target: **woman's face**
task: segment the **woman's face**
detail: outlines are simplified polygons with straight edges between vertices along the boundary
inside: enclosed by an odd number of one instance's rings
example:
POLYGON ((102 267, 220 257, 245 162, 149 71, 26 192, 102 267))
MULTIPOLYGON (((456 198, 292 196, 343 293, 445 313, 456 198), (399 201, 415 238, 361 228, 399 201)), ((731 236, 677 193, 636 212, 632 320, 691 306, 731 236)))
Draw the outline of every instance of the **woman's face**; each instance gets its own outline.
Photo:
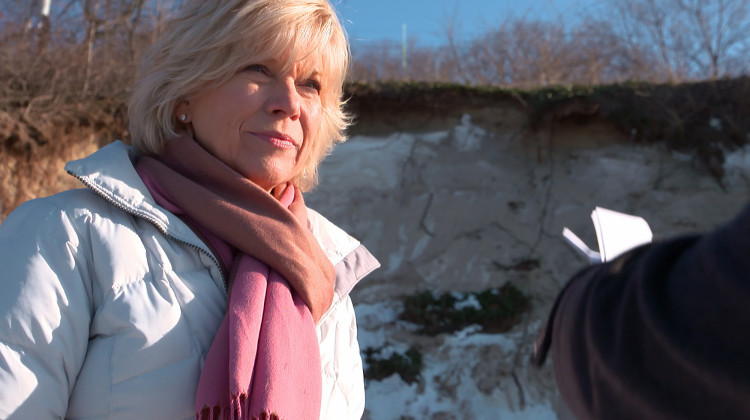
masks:
POLYGON ((195 139, 213 155, 267 191, 292 179, 299 170, 298 160, 302 157, 303 148, 309 147, 308 141, 317 133, 320 121, 321 103, 321 82, 320 75, 298 64, 288 71, 284 72, 282 62, 271 60, 251 64, 234 75, 226 83, 179 104, 175 110, 178 117, 184 113, 187 118, 184 122, 191 123, 195 139))

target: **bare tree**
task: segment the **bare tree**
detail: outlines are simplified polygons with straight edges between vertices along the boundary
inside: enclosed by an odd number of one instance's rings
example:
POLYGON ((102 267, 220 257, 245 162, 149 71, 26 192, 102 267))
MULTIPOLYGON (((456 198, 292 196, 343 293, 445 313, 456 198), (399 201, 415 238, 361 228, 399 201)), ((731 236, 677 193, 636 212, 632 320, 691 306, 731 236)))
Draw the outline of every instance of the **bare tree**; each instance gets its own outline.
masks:
MULTIPOLYGON (((401 46, 398 42, 380 41, 354 44, 351 79, 361 81, 396 80, 417 80, 512 87, 530 87, 542 85, 608 83, 627 80, 670 81, 740 75, 750 71, 750 0, 610 0, 582 20, 533 21, 528 18, 507 18, 488 31, 472 39, 463 39, 456 13, 445 19, 443 45, 422 45, 413 37, 408 39, 408 74, 402 68, 401 46)), ((20 0, 0 0, 0 87, 0 100, 22 102, 24 98, 90 96, 107 96, 124 93, 132 81, 140 54, 161 33, 166 18, 182 4, 181 0, 20 0)))
POLYGON ((625 2, 609 0, 614 12, 611 16, 612 28, 620 37, 622 41, 630 44, 632 48, 642 51, 650 50, 660 58, 662 70, 670 81, 683 80, 687 78, 714 78, 724 75, 740 75, 743 69, 729 67, 737 56, 745 52, 750 41, 750 0, 632 0, 625 2))
POLYGON ((446 46, 442 50, 444 56, 444 60, 441 66, 441 74, 450 74, 449 80, 464 82, 468 82, 467 77, 467 69, 464 68, 463 57, 460 56, 459 51, 461 48, 461 42, 458 35, 461 30, 461 25, 458 19, 458 5, 456 5, 452 13, 444 18, 443 27, 444 34, 446 41, 446 46))
POLYGON ((84 17, 88 27, 84 43, 86 53, 85 56, 85 70, 83 84, 81 91, 82 95, 86 95, 89 87, 94 51, 94 44, 99 22, 98 16, 99 0, 85 0, 84 7, 84 17))
POLYGON ((150 44, 159 24, 181 4, 179 0, 0 0, 0 107, 3 102, 23 103, 33 99, 35 107, 41 105, 40 98, 52 98, 56 102, 83 95, 109 96, 122 94, 131 85, 137 61, 145 48, 150 44))
POLYGON ((674 0, 675 4, 684 15, 687 22, 687 26, 692 28, 692 40, 694 52, 692 58, 694 63, 704 69, 703 73, 712 78, 716 78, 724 74, 732 73, 732 69, 727 66, 732 56, 739 53, 747 60, 744 54, 750 42, 750 1, 746 0, 674 0))

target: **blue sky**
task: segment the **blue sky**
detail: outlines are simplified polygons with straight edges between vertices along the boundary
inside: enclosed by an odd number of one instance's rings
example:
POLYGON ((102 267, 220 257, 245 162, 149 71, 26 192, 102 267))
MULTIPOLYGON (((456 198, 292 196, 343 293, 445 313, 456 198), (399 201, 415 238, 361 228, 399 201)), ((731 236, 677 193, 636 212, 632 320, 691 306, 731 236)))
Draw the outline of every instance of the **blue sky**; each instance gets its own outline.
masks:
POLYGON ((531 19, 556 19, 560 17, 567 20, 574 20, 596 3, 592 0, 331 0, 342 19, 353 45, 386 39, 400 42, 402 35, 402 24, 406 24, 407 37, 416 37, 420 45, 433 45, 445 42, 445 38, 443 34, 446 20, 451 16, 455 15, 460 28, 460 36, 465 38, 484 32, 489 28, 496 27, 507 17, 521 17, 531 19))

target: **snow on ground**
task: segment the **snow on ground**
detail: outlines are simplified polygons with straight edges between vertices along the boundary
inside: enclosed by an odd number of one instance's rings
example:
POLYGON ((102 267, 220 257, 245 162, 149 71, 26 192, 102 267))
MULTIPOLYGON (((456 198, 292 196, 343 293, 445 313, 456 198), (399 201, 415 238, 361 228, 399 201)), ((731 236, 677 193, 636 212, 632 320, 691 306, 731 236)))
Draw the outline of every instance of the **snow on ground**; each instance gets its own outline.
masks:
MULTIPOLYGON (((557 420, 557 414, 546 400, 519 402, 517 397, 518 391, 515 385, 505 387, 499 386, 489 391, 478 384, 477 369, 481 369, 489 352, 499 359, 506 359, 504 365, 511 369, 517 352, 517 343, 521 337, 519 332, 503 334, 483 334, 475 327, 468 327, 458 332, 435 339, 433 348, 423 344, 419 347, 423 353, 423 368, 420 383, 407 384, 396 374, 379 381, 369 380, 366 386, 366 408, 365 419, 376 420, 393 420, 403 418, 426 419, 459 418, 486 419, 557 420)), ((403 353, 409 346, 400 340, 399 330, 409 329, 410 325, 397 319, 401 306, 400 302, 382 302, 384 303, 356 305, 360 349, 384 347, 383 357, 394 351, 403 353)))
POLYGON ((725 155, 724 169, 725 173, 724 179, 731 187, 743 183, 750 183, 750 145, 745 146, 725 155))
POLYGON ((361 350, 369 347, 378 348, 388 343, 387 330, 387 326, 396 322, 402 305, 400 301, 389 301, 376 304, 357 304, 355 310, 357 320, 358 330, 357 338, 361 350))

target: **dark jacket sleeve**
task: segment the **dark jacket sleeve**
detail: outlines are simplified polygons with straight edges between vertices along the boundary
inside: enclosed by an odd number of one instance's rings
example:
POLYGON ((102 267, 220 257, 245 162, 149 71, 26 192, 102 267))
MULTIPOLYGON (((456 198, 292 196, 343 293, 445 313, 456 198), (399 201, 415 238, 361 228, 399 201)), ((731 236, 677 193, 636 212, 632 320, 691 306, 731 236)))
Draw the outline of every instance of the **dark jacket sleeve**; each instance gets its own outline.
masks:
POLYGON ((750 205, 733 222, 702 236, 684 237, 639 248, 611 262, 587 268, 575 275, 558 297, 546 328, 537 343, 534 362, 541 365, 548 346, 553 350, 555 376, 562 396, 578 419, 685 419, 750 418, 750 205))

